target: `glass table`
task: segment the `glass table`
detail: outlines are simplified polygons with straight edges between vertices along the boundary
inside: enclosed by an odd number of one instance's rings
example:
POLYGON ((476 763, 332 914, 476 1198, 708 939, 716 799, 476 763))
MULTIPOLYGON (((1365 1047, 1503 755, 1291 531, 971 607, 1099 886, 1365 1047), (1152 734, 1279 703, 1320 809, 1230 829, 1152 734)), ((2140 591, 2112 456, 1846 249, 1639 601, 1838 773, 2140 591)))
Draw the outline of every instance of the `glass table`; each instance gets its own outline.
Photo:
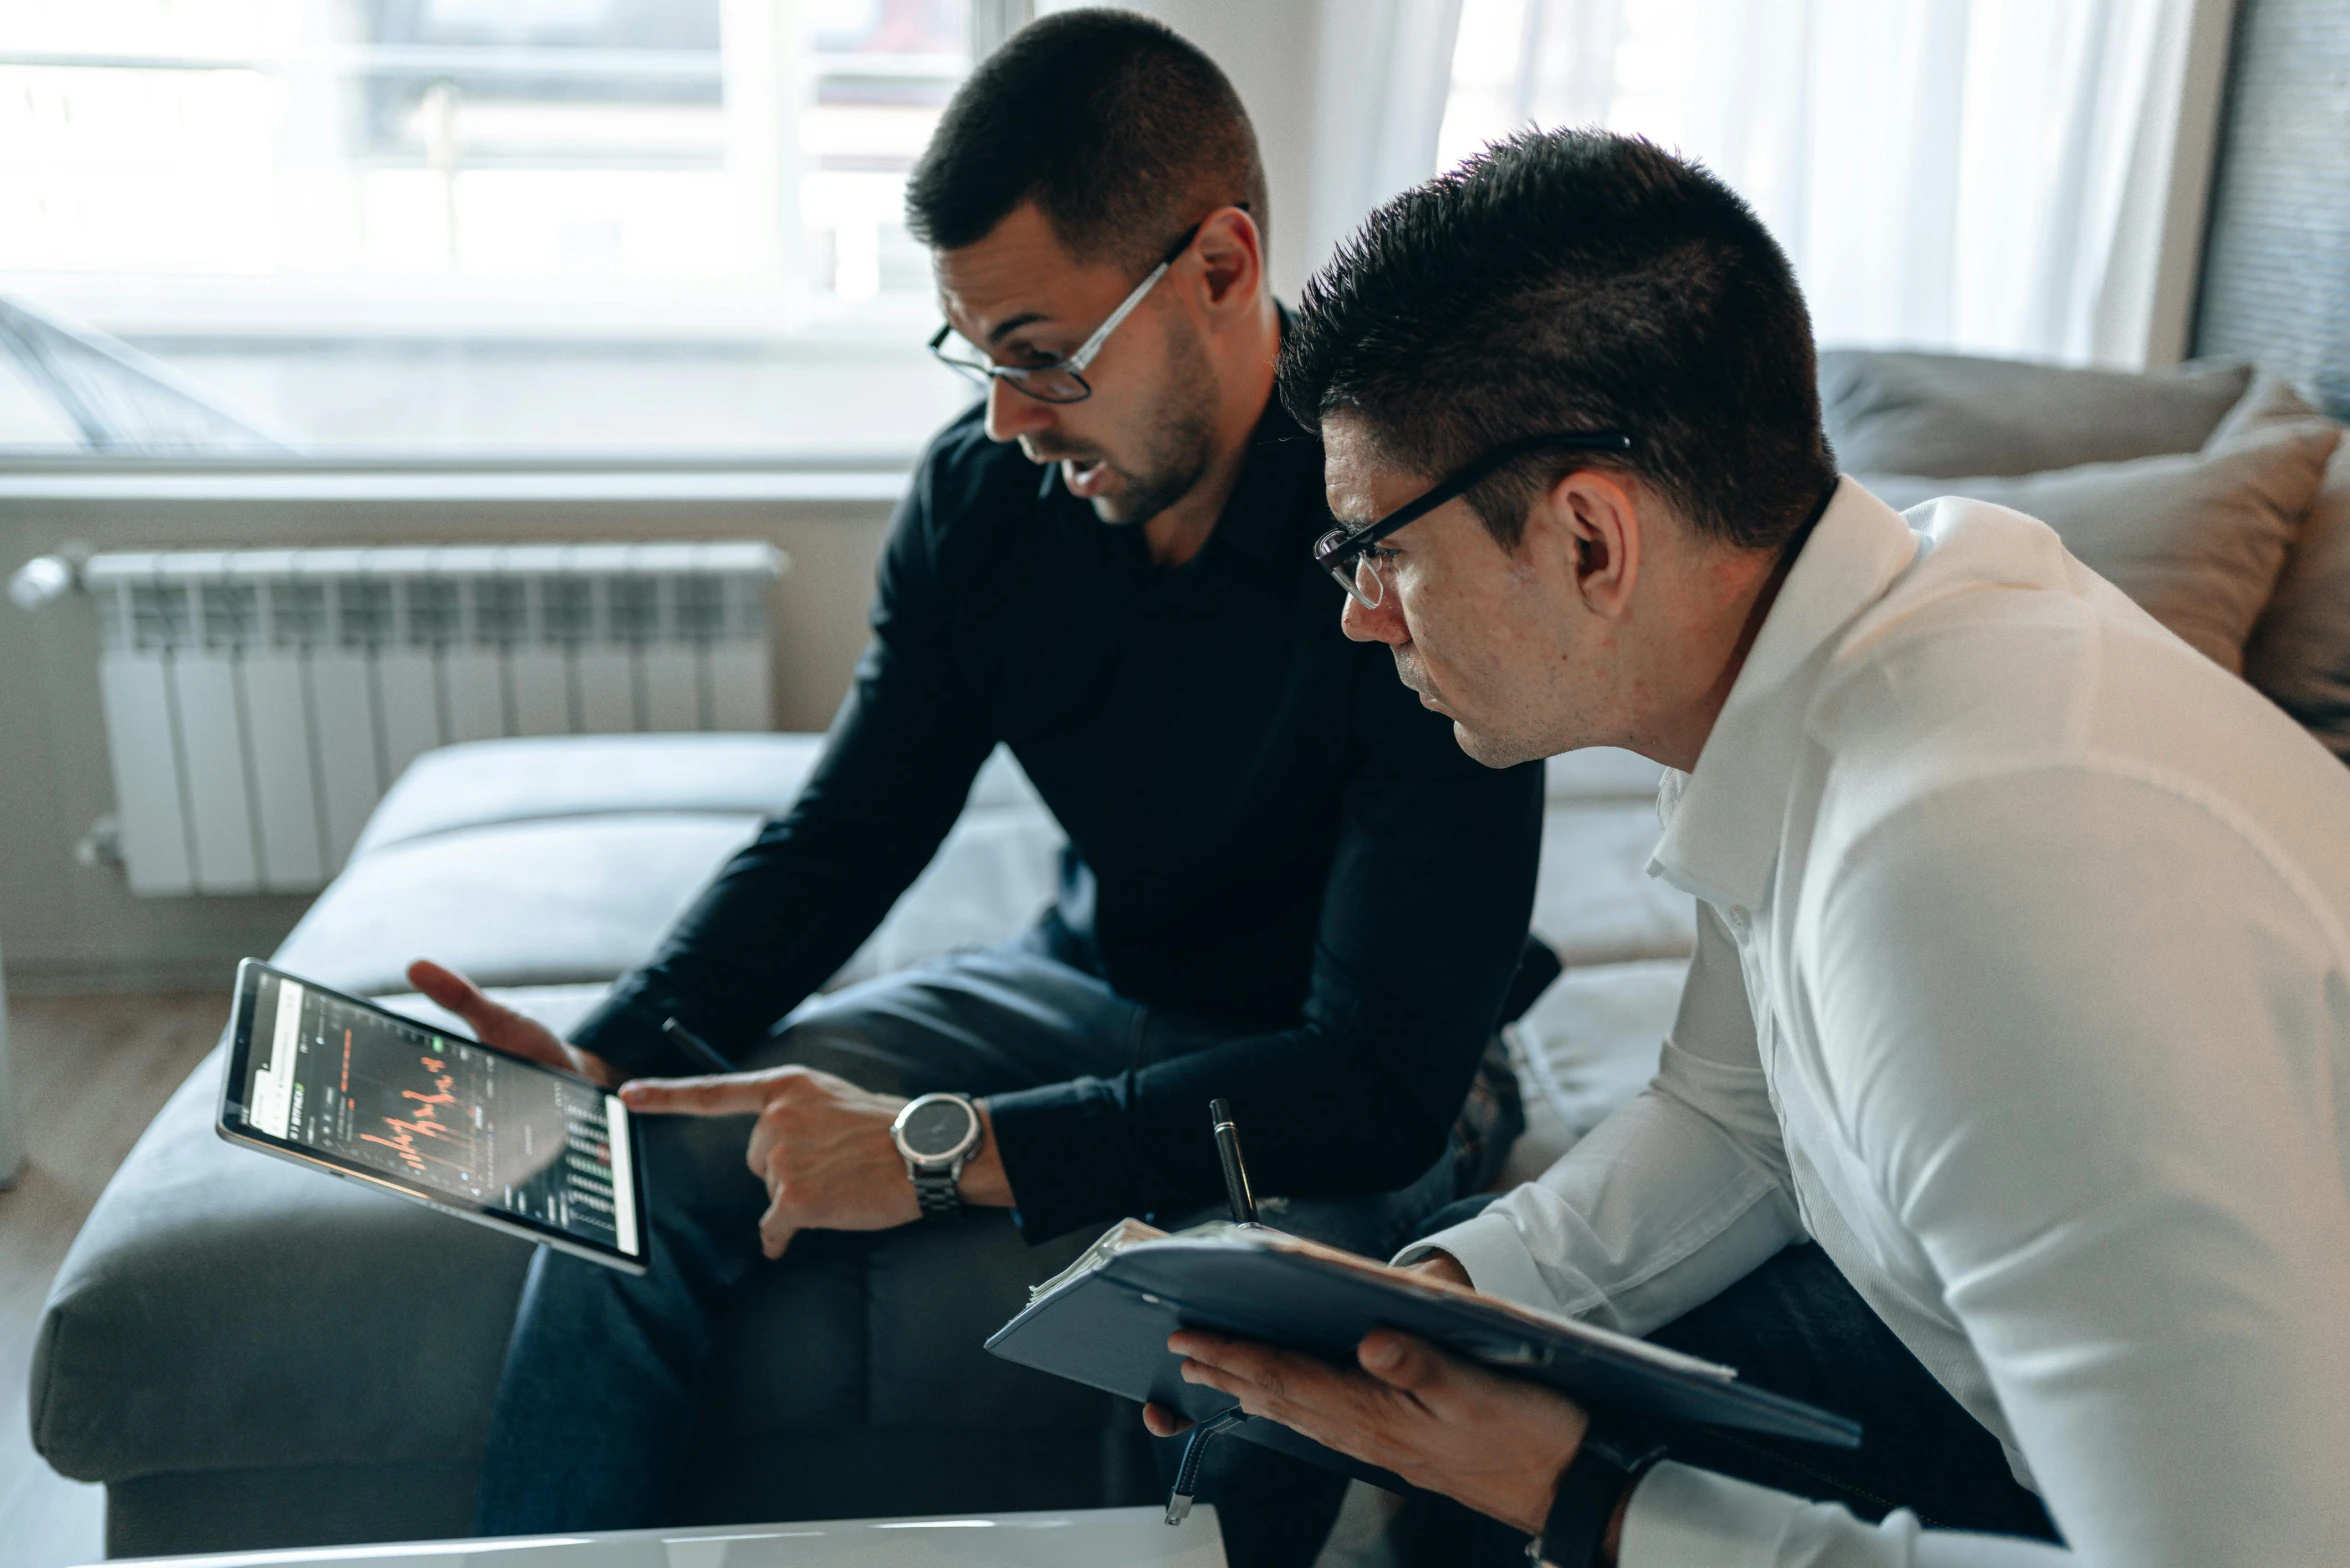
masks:
POLYGON ((814 1522, 291 1549, 111 1561, 91 1568, 122 1568, 130 1561, 184 1568, 499 1568, 885 1568, 1226 1568, 1214 1508, 1202 1504, 1179 1526, 1169 1528, 1159 1507, 814 1522))

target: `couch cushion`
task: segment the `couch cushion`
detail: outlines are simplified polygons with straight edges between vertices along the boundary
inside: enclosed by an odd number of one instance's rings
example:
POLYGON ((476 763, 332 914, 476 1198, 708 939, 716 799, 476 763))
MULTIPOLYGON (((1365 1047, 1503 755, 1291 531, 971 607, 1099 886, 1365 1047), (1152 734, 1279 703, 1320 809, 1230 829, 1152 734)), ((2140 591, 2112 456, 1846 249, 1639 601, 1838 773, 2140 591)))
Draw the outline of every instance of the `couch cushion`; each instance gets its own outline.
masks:
POLYGON ((389 845, 472 827, 533 820, 594 817, 649 811, 756 818, 781 813, 796 798, 823 745, 823 736, 811 734, 688 734, 521 738, 460 744, 426 752, 396 780, 367 822, 353 852, 354 858, 389 845))
MULTIPOLYGON (((2246 645, 2244 671, 2247 678, 2346 761, 2350 763, 2350 439, 2337 448, 2281 571, 2274 595, 2246 645)), ((2315 412, 2288 384, 2266 377, 2223 426, 2222 435, 2311 419, 2315 412)))
POLYGON ((1660 832, 1654 804, 1663 769, 1653 761, 1617 748, 1591 748, 1548 758, 1541 861, 1531 925, 1569 967, 1639 958, 1685 956, 1694 949, 1694 905, 1687 896, 1645 873, 1660 832))
MULTIPOLYGON (((559 1035, 567 1035, 611 990, 608 981, 581 984, 488 988, 488 994, 517 1011, 538 1021, 559 1035)), ((434 1027, 461 1033, 468 1031, 464 1022, 417 992, 379 994, 373 998, 380 1005, 434 1027)))
POLYGON ((2096 464, 2016 477, 1925 478, 1867 475, 1862 481, 1890 504, 1907 509, 1942 494, 1962 495, 2008 507, 2044 521, 2058 533, 2069 550, 2182 638, 2231 672, 2242 670, 2244 644, 2268 603, 2281 566, 2340 439, 2340 431, 2324 421, 2264 425, 2216 440, 2202 452, 2096 464))
POLYGON ((1569 967, 1630 959, 1685 956, 1695 950, 1694 900, 1645 871, 1660 835, 1653 798, 1553 802, 1544 813, 1541 862, 1532 925, 1569 967))
POLYGON ((956 949, 1006 940, 1033 924, 1056 895, 1063 835, 1041 805, 973 805, 967 808, 932 861, 866 942, 823 987, 827 991, 929 961, 956 949))
POLYGON ((2247 390, 2252 370, 2240 361, 2204 361, 2154 373, 2113 372, 1947 354, 1843 350, 1822 352, 1819 369, 1824 421, 1842 471, 1933 476, 2012 475, 2198 449, 2247 390))
MULTIPOLYGON (((795 798, 822 745, 814 735, 546 737, 455 746, 421 757, 388 793, 349 864, 290 934, 275 961, 330 985, 371 995, 406 989, 402 971, 412 957, 431 955, 494 987, 601 984, 642 963, 727 858, 795 798)), ((1030 923, 1053 895, 1062 835, 1012 758, 1000 748, 979 771, 964 812, 929 868, 827 988, 919 963, 958 947, 1004 940, 1030 923)))
POLYGON ((1528 1133, 1513 1150, 1503 1178, 1511 1182, 1531 1180, 1620 1105, 1639 1093, 1654 1075, 1664 1039, 1671 1029, 1689 962, 1684 958, 1595 965, 1566 972, 1509 1032, 1527 1110, 1528 1133))
MULTIPOLYGON (((780 814, 792 804, 822 751, 825 737, 817 734, 685 734, 522 738, 460 744, 425 753, 393 785, 364 828, 353 854, 458 829, 513 822, 651 812, 766 817, 780 814)), ((967 797, 967 809, 1042 809, 1032 787, 1009 752, 999 748, 984 763, 967 797)))
POLYGON ((757 831, 761 818, 743 815, 648 814, 531 821, 458 829, 385 845, 355 859, 312 907, 278 951, 276 963, 326 984, 366 995, 408 989, 401 972, 412 958, 428 955, 462 968, 483 985, 538 985, 609 980, 644 961, 723 861, 757 831))

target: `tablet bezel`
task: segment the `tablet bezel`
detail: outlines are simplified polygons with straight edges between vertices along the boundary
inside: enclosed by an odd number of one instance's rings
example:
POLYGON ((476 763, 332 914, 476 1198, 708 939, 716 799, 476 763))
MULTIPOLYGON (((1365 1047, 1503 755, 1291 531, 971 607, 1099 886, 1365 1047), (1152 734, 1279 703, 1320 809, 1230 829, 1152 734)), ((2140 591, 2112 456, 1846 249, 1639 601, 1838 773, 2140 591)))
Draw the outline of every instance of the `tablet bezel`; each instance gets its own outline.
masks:
MULTIPOLYGON (((251 1125, 245 1096, 260 980, 266 973, 411 1028, 421 1028, 503 1058, 525 1068, 582 1084, 607 1097, 614 1091, 590 1080, 396 1011, 249 957, 238 966, 228 1054, 215 1126, 221 1138, 318 1170, 360 1183, 527 1240, 633 1274, 647 1273, 647 1258, 606 1247, 520 1215, 482 1207, 470 1207, 441 1191, 341 1159, 291 1140, 280 1139, 251 1125)), ((650 1247, 643 1153, 636 1116, 625 1116, 630 1184, 640 1250, 650 1247)))

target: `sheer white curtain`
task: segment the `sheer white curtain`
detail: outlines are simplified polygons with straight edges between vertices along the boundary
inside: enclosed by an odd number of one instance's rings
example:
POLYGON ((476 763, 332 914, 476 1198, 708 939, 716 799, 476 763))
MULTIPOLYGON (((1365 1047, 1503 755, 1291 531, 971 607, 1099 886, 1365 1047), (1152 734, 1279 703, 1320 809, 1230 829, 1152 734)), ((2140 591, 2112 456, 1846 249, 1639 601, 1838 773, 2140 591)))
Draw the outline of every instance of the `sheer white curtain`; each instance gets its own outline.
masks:
POLYGON ((1381 201, 1429 177, 1437 167, 1439 135, 1452 99, 1452 68, 1465 0, 1319 0, 1314 81, 1311 169, 1305 194, 1300 277, 1326 261, 1338 243, 1381 201))
POLYGON ((2217 92, 2218 68, 2188 56, 2224 34, 2226 0, 1463 0, 1437 166, 1445 166, 1518 125, 1598 124, 1646 136, 1701 159, 1749 199, 1795 260, 1824 342, 1915 346, 2126 365, 2173 356, 2184 319, 2175 277, 2179 200, 2202 201, 2200 178, 2182 178, 2181 158, 2208 157, 2208 147, 2181 146, 2182 96, 2217 92))

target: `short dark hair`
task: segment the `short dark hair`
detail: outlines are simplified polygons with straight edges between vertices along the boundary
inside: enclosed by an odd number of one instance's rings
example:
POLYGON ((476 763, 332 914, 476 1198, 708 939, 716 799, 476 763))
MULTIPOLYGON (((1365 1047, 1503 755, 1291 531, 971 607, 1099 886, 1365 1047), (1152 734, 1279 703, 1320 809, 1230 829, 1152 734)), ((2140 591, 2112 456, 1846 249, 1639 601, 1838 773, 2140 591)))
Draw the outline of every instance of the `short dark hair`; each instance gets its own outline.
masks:
POLYGON ((907 219, 914 237, 936 250, 953 250, 980 240, 1020 204, 1033 199, 1064 245, 1082 260, 1154 263, 1187 225, 1219 206, 1245 205, 1262 235, 1268 224, 1265 176, 1253 127, 1231 83, 1203 52, 1155 19, 1117 9, 1080 9, 1049 15, 1021 29, 976 68, 953 97, 909 180, 907 219))
POLYGON ((1744 548, 1777 548, 1797 530, 1837 476, 1821 420, 1811 323, 1789 260, 1748 206, 1714 175, 1643 140, 1597 131, 1524 132, 1383 205, 1308 284, 1279 365, 1283 401, 1308 428, 1341 410, 1362 420, 1382 454, 1418 473, 1438 476, 1509 440, 1552 430, 1623 430, 1635 439, 1629 454, 1550 458, 1548 479, 1516 462, 1469 496, 1495 539, 1514 549, 1538 489, 1577 465, 1620 468, 1647 482, 1707 535, 1744 548))

